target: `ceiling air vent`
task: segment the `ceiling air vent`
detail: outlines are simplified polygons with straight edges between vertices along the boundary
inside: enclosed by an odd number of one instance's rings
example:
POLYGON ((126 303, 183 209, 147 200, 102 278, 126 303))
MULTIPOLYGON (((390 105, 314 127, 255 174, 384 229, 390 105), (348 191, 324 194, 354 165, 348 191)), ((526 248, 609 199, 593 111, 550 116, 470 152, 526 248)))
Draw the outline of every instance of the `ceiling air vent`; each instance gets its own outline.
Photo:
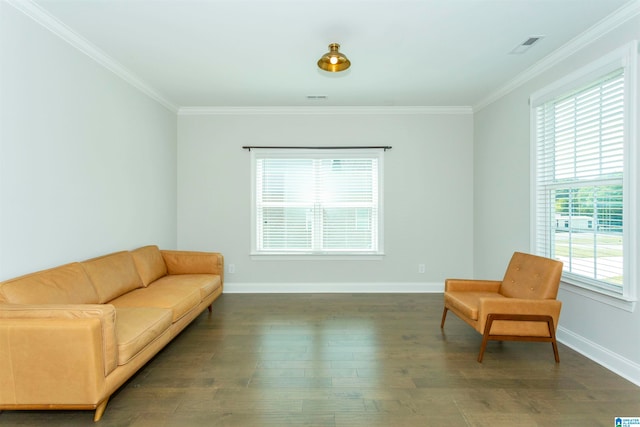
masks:
POLYGON ((529 37, 524 41, 516 46, 510 53, 511 54, 522 54, 524 53, 541 40, 541 39, 545 37, 541 35, 537 35, 535 36, 531 36, 529 37))
POLYGON ((309 100, 326 100, 328 97, 325 95, 307 95, 306 99, 307 98, 309 100))

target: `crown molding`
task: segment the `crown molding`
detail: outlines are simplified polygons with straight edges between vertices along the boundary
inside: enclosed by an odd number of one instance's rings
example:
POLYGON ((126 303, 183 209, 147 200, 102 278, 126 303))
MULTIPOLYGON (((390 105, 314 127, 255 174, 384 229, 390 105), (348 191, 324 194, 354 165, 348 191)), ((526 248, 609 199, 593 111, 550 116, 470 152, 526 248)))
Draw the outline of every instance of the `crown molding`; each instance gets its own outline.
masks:
POLYGON ((172 112, 177 113, 179 107, 171 102, 122 65, 57 19, 31 0, 1 0, 7 3, 50 31, 54 34, 116 75, 152 99, 156 101, 172 112))
POLYGON ((614 29, 640 14, 640 0, 634 0, 619 9, 590 28, 533 65, 522 73, 488 96, 472 107, 475 113, 476 112, 486 107, 554 66, 598 39, 614 29))
POLYGON ((376 107, 322 107, 314 106, 268 107, 180 107, 178 110, 178 115, 186 116, 195 115, 334 115, 338 114, 353 115, 373 115, 377 114, 386 115, 428 115, 451 114, 457 115, 472 114, 474 110, 469 106, 410 106, 376 107))

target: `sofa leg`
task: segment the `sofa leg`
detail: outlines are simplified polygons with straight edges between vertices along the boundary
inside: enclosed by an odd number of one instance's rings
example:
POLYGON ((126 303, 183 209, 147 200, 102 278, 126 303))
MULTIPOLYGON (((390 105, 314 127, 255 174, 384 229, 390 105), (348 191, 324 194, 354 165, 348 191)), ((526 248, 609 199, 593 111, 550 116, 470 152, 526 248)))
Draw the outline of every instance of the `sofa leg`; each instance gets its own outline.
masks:
POLYGON ((105 400, 98 405, 95 411, 94 418, 94 422, 100 421, 100 420, 104 413, 106 409, 107 404, 109 400, 108 396, 105 400))
POLYGON ((447 312, 448 311, 447 307, 444 307, 441 323, 441 329, 443 328, 445 323, 447 312))
POLYGON ((212 313, 212 304, 211 304, 206 308, 208 308, 208 312, 211 313, 212 313))

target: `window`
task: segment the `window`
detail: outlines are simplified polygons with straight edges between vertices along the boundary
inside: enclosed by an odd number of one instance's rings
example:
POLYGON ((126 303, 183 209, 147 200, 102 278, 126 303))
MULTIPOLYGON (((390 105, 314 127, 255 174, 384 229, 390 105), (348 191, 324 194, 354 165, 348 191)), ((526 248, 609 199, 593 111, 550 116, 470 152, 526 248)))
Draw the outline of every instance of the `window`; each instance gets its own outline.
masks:
POLYGON ((635 195, 638 189, 634 180, 637 153, 633 137, 635 80, 636 44, 632 44, 532 96, 533 198, 532 242, 534 253, 564 261, 563 281, 603 294, 627 300, 635 299, 635 246, 637 223, 635 195))
POLYGON ((252 238, 253 254, 294 255, 377 255, 382 254, 382 150, 359 149, 355 150, 271 149, 253 149, 252 153, 253 187, 253 223, 252 238))

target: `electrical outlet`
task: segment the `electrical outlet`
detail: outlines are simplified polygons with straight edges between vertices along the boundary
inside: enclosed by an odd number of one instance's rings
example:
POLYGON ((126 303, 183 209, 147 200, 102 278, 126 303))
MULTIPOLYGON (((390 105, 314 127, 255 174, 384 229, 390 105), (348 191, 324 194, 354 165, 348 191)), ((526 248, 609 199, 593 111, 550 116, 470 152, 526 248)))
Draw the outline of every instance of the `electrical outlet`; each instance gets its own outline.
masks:
POLYGON ((235 264, 228 264, 228 268, 227 270, 229 274, 231 274, 235 273, 235 264))
POLYGON ((425 264, 419 264, 418 267, 418 272, 422 274, 425 273, 426 269, 426 268, 425 264))

